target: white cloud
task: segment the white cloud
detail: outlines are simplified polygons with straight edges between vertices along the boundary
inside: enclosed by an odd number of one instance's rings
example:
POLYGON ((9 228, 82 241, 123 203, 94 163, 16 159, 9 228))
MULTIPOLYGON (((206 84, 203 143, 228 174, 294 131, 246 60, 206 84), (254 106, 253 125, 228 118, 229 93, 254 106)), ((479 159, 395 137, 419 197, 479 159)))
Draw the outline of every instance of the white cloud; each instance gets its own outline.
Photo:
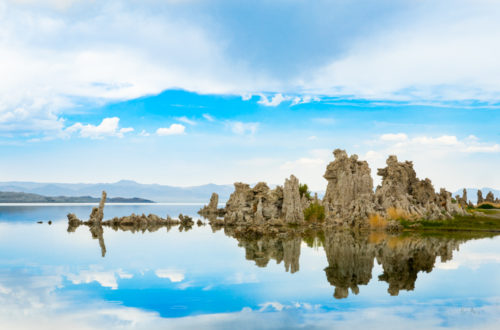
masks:
MULTIPOLYGON (((436 189, 443 187, 452 191, 468 186, 473 187, 494 185, 490 175, 496 171, 495 167, 500 156, 500 144, 493 142, 483 141, 476 137, 470 137, 460 138, 454 135, 419 135, 413 136, 406 134, 407 138, 402 140, 394 139, 385 140, 380 136, 377 140, 366 142, 370 149, 361 159, 366 159, 369 163, 372 170, 386 166, 385 161, 389 155, 397 155, 400 161, 407 160, 413 161, 417 176, 421 178, 427 177, 431 179, 436 189)), ((376 171, 372 171, 375 185, 380 182, 380 177, 375 175, 376 171)))
POLYGON ((320 98, 316 96, 313 96, 307 95, 302 97, 298 96, 294 97, 292 102, 291 105, 292 106, 300 104, 304 104, 312 102, 319 102, 320 100, 320 98))
POLYGON ((479 138, 472 135, 462 140, 453 135, 429 136, 416 136, 412 138, 408 138, 407 134, 402 133, 394 134, 382 134, 379 139, 383 143, 388 143, 389 150, 400 150, 408 148, 421 147, 429 148, 428 150, 435 148, 441 152, 445 151, 452 152, 477 153, 493 153, 500 152, 500 145, 495 143, 488 143, 480 142, 479 138))
POLYGON ((383 141, 403 141, 407 140, 408 136, 407 135, 403 133, 399 133, 395 134, 387 133, 389 134, 385 134, 381 135, 380 139, 383 141))
POLYGON ((117 271, 118 276, 123 279, 129 279, 133 278, 133 274, 128 273, 120 269, 120 270, 117 271))
POLYGON ((175 118, 179 121, 189 125, 196 125, 196 122, 187 118, 186 116, 182 116, 182 117, 175 118))
POLYGON ((418 19, 409 20, 406 16, 399 17, 393 22, 398 26, 379 30, 377 34, 357 40, 343 56, 332 60, 328 65, 317 70, 314 79, 306 84, 309 88, 320 90, 327 94, 350 95, 369 98, 384 99, 465 100, 469 99, 492 100, 500 101, 500 67, 497 60, 500 56, 500 44, 494 41, 499 39, 500 22, 497 18, 500 11, 499 4, 491 1, 462 2, 451 11, 446 5, 437 5, 433 13, 425 10, 415 11, 414 15, 423 15, 418 19))
POLYGON ((245 93, 241 95, 241 97, 243 101, 247 101, 251 99, 253 95, 250 93, 245 93))
POLYGON ((81 272, 78 274, 68 274, 67 276, 68 280, 75 284, 97 282, 103 287, 108 287, 114 290, 118 288, 117 280, 113 271, 100 271, 86 270, 81 272))
POLYGON ((70 133, 74 133, 78 132, 81 137, 95 139, 101 139, 107 136, 113 136, 121 138, 127 133, 134 131, 134 129, 130 127, 124 128, 119 128, 119 123, 120 119, 117 117, 112 117, 110 118, 104 118, 100 124, 96 126, 90 124, 84 125, 80 123, 76 123, 70 127, 66 128, 65 132, 70 133))
POLYGON ((160 136, 173 135, 185 134, 185 126, 181 124, 171 124, 170 127, 166 128, 159 128, 156 130, 156 134, 160 136))
POLYGON ((170 280, 172 282, 180 282, 184 280, 185 276, 182 272, 172 270, 164 269, 159 269, 155 271, 156 276, 160 278, 166 278, 170 280))
POLYGON ((263 94, 259 94, 260 98, 261 99, 257 103, 265 106, 277 106, 282 103, 282 102, 290 99, 289 97, 285 97, 280 93, 276 93, 269 101, 268 97, 263 94))
POLYGON ((284 305, 278 302, 265 302, 267 303, 259 304, 260 308, 261 307, 259 310, 260 312, 265 311, 273 310, 278 311, 282 311, 285 307, 284 305))
POLYGON ((499 144, 495 144, 493 145, 473 145, 465 147, 464 151, 466 152, 475 153, 500 153, 500 146, 499 144))
POLYGON ((215 120, 215 118, 209 114, 204 114, 202 115, 207 121, 212 122, 216 121, 215 120))
POLYGON ((232 132, 239 135, 249 134, 250 135, 254 135, 257 131, 259 127, 260 124, 256 122, 248 122, 234 121, 230 121, 228 122, 227 122, 232 132))
POLYGON ((144 136, 145 137, 150 136, 150 132, 149 134, 146 130, 142 130, 139 134, 140 136, 144 136))

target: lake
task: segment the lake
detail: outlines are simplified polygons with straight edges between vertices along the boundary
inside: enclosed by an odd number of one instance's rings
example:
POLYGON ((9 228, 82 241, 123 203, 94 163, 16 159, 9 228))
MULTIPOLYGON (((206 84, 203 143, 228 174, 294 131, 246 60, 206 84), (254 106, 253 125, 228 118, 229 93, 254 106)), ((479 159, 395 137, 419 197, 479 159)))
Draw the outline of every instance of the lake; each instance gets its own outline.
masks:
MULTIPOLYGON (((230 228, 212 229, 208 224, 180 231, 178 227, 159 228, 155 231, 123 231, 105 227, 101 237, 93 237, 87 226, 81 226, 68 233, 66 213, 75 213, 80 219, 88 219, 92 205, 0 205, 0 329, 243 329, 323 329, 340 328, 385 329, 497 328, 500 322, 500 236, 467 233, 390 235, 382 232, 358 233, 347 231, 292 231, 271 237, 240 236, 230 228)), ((196 212, 202 205, 184 204, 108 205, 104 209, 105 219, 132 214, 151 213, 164 217, 168 214, 175 218, 180 212, 197 218, 196 212)))

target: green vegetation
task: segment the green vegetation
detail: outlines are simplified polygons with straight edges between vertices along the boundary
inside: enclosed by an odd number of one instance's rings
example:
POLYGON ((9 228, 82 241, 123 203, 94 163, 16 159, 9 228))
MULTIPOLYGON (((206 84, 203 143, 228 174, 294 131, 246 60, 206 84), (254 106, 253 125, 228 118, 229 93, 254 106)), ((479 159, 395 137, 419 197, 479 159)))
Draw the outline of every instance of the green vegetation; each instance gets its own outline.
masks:
MULTIPOLYGON (((487 213, 464 216, 457 216, 452 219, 446 220, 424 220, 424 219, 412 221, 408 220, 399 220, 404 229, 412 230, 434 230, 457 231, 483 231, 500 232, 500 212, 495 212, 491 213, 487 213)), ((476 212, 482 213, 480 210, 476 212)))
POLYGON ((308 200, 310 200, 312 199, 311 194, 307 185, 308 184, 299 184, 299 193, 301 198, 305 195, 308 200))
POLYGON ((484 203, 480 205, 476 208, 481 209, 497 209, 499 208, 494 206, 494 205, 488 203, 484 203))
POLYGON ((304 210, 304 217, 307 222, 323 222, 325 219, 325 213, 324 206, 318 203, 319 202, 314 202, 309 205, 309 207, 304 210))

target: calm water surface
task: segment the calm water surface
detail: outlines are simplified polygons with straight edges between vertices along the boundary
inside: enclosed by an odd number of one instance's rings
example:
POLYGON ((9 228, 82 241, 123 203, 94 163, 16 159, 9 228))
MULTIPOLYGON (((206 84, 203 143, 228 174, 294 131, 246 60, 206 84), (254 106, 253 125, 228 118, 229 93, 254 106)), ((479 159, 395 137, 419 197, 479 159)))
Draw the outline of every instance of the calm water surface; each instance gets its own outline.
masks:
MULTIPOLYGON (((0 206, 0 329, 182 329, 325 328, 397 329, 470 328, 498 329, 500 322, 500 237, 472 237, 461 234, 445 235, 387 235, 382 233, 358 234, 347 232, 287 233, 277 237, 239 238, 229 229, 213 230, 208 226, 194 227, 190 230, 181 232, 175 227, 135 233, 105 228, 101 238, 107 250, 103 258, 99 240, 93 239, 88 227, 81 226, 68 233, 66 214, 70 212, 87 220, 91 205, 13 206, 0 206)), ((106 205, 105 218, 128 215, 132 213, 153 213, 163 216, 184 213, 195 217, 200 205, 106 205)))

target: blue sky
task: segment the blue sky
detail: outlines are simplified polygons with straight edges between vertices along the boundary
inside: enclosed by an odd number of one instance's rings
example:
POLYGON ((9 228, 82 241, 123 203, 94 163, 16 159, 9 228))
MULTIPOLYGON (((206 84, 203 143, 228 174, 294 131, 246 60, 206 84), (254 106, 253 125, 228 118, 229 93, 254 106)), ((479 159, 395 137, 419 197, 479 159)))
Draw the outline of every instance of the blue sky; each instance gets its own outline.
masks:
POLYGON ((316 190, 323 190, 327 182, 321 177, 333 149, 339 147, 370 161, 373 176, 388 154, 396 154, 402 159, 414 160, 419 176, 431 178, 437 187, 500 187, 500 178, 497 174, 500 163, 500 70, 499 17, 500 5, 492 1, 314 1, 260 1, 244 2, 195 0, 147 1, 116 1, 8 0, 0 3, 0 132, 0 181, 22 180, 64 182, 111 182, 129 178, 141 182, 188 186, 207 183, 231 183, 236 181, 281 183, 292 172, 316 190))

